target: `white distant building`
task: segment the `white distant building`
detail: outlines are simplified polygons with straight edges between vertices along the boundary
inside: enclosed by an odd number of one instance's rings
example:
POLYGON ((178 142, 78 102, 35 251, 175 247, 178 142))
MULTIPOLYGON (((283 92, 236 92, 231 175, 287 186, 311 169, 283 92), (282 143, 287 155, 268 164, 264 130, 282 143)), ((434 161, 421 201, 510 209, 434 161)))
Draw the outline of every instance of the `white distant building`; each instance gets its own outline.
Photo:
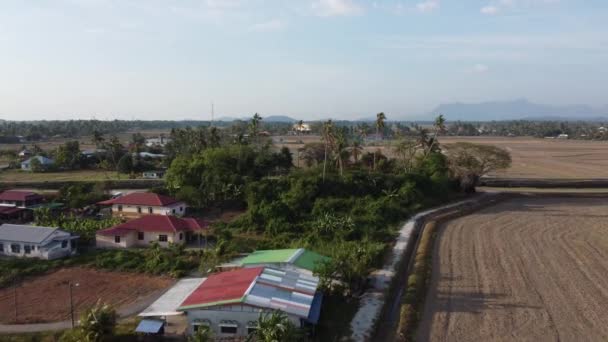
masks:
POLYGON ((559 139, 568 139, 569 137, 569 135, 567 134, 560 134, 556 137, 559 139))
POLYGON ((310 124, 303 124, 301 125, 297 123, 293 125, 293 131, 297 134, 310 134, 311 132, 310 124))
POLYGON ((35 159, 37 159, 40 163, 41 169, 45 169, 49 167, 54 164, 54 160, 51 159, 43 156, 35 156, 26 160, 21 163, 21 169, 25 171, 32 171, 31 164, 31 162, 35 159))
POLYGON ((145 144, 147 147, 151 147, 156 146, 163 147, 168 143, 171 141, 171 140, 172 139, 161 136, 160 137, 154 138, 149 138, 145 140, 145 144))

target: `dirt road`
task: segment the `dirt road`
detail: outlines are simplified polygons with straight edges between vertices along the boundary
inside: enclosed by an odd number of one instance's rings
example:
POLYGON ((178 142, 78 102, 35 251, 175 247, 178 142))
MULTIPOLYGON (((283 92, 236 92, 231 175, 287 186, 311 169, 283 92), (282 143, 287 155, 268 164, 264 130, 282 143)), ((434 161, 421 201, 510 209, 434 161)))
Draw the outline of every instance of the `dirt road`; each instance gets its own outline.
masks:
POLYGON ((435 248, 432 282, 417 337, 417 341, 607 341, 608 335, 608 198, 533 198, 510 200, 468 216, 443 224, 435 248))

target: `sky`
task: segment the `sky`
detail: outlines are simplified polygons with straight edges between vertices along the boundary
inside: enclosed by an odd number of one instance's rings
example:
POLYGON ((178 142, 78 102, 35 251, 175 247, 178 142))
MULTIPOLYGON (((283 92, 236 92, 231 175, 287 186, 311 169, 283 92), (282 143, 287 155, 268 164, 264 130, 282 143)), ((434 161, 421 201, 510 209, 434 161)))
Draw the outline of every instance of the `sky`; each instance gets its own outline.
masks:
POLYGON ((66 119, 209 119, 213 101, 216 116, 287 115, 300 119, 338 118, 360 119, 384 110, 388 117, 403 119, 419 117, 442 103, 491 101, 526 98, 537 103, 607 105, 608 55, 608 1, 600 0, 165 0, 0 0, 0 119, 13 120, 66 119))

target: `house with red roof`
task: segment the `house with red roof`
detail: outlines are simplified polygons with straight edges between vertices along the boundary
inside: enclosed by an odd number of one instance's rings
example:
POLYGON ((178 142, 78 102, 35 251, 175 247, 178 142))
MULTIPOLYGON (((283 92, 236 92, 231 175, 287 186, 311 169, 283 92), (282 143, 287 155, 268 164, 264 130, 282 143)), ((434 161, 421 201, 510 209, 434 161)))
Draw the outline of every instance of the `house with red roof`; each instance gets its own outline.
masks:
POLYGON ((199 285, 181 304, 176 311, 185 313, 188 323, 188 333, 193 334, 202 326, 208 326, 218 339, 238 339, 248 336, 256 329, 258 318, 262 315, 273 311, 280 310, 298 327, 318 324, 322 300, 322 293, 317 291, 319 281, 317 277, 306 275, 296 271, 266 267, 252 267, 212 274, 199 285))
POLYGON ((27 208, 41 204, 44 200, 43 196, 31 191, 13 190, 8 190, 0 193, 0 221, 8 222, 26 221, 32 219, 32 214, 31 210, 27 210, 27 208))
POLYGON ((136 192, 97 203, 103 206, 111 206, 112 216, 119 217, 135 218, 147 215, 163 215, 184 216, 187 206, 185 202, 176 199, 168 196, 146 192, 136 192))
POLYGON ((201 234, 207 234, 209 225, 205 221, 194 218, 181 218, 170 215, 145 215, 141 217, 106 229, 101 230, 96 233, 96 246, 102 248, 115 248, 146 247, 155 242, 166 248, 170 243, 181 244, 192 241, 196 238, 199 238, 201 234))
POLYGON ((24 208, 38 204, 42 203, 44 197, 32 191, 14 190, 8 190, 0 193, 0 206, 7 206, 11 207, 24 208))

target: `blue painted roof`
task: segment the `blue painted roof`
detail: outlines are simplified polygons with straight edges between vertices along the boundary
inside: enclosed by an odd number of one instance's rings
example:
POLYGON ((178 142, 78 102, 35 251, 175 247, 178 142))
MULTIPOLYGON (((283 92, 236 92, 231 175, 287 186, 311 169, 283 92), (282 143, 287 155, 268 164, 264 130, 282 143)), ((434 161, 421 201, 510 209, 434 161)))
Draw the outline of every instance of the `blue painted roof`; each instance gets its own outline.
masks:
POLYGON ((316 325, 318 322, 320 317, 321 307, 323 297, 323 293, 317 291, 313 299, 307 320, 308 322, 316 325))
POLYGON ((159 320, 157 320, 143 319, 139 324, 136 329, 136 332, 145 333, 150 333, 154 334, 159 333, 163 326, 164 326, 164 322, 159 320))

